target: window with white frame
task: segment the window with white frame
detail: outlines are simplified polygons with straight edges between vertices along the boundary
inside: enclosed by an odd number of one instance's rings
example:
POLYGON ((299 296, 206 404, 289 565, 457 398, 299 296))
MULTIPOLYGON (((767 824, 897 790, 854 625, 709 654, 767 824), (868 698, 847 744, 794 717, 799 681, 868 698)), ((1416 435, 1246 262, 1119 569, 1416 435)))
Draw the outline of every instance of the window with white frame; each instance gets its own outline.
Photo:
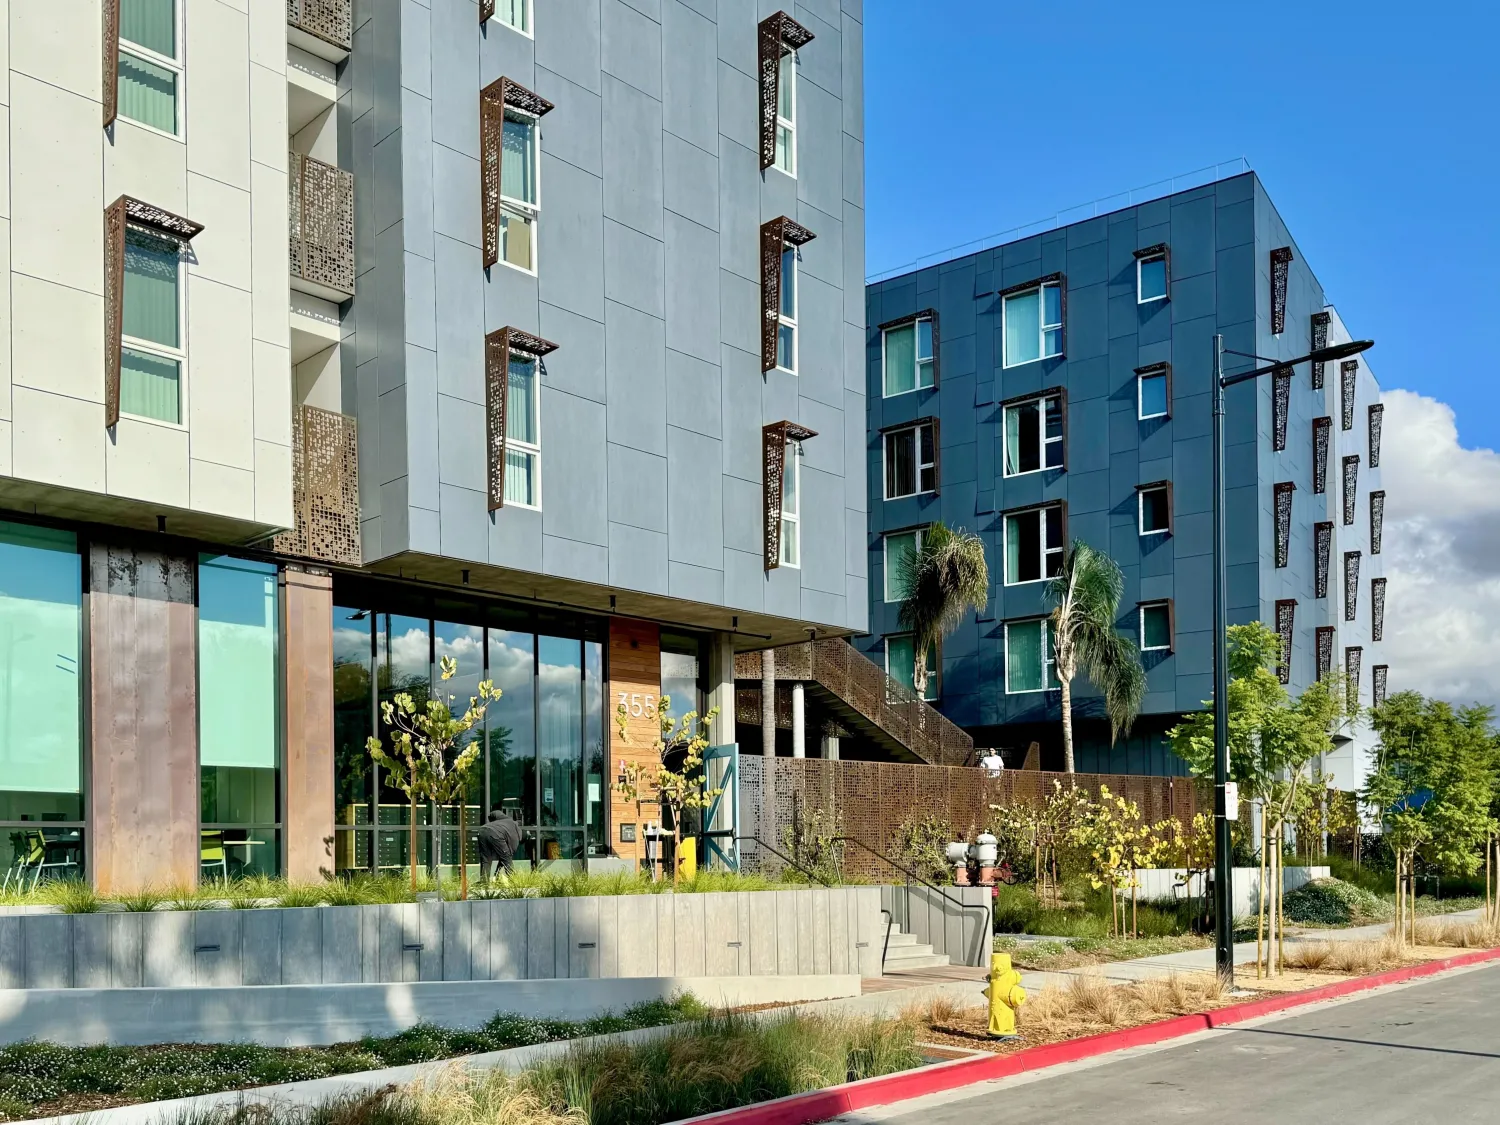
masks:
POLYGON ((1055 670, 1053 629, 1049 619, 1039 618, 1030 620, 1007 622, 1005 626, 1006 692, 1011 694, 1043 691, 1060 687, 1055 670))
POLYGON ((169 134, 179 134, 182 116, 179 103, 183 86, 183 74, 178 0, 119 0, 120 46, 117 75, 118 115, 169 134))
POLYGON ((180 244, 131 227, 126 232, 121 334, 120 409, 123 414, 176 424, 182 421, 182 375, 185 356, 182 335, 183 317, 180 244))
POLYGON ((1139 607, 1139 631, 1140 647, 1142 651, 1170 651, 1173 646, 1173 634, 1172 607, 1170 601, 1142 603, 1139 607))
POLYGON ((540 509, 540 440, 538 364, 536 357, 513 351, 510 356, 507 383, 505 461, 505 503, 540 509))
POLYGON ((1138 375, 1138 418, 1144 420, 1168 416, 1170 407, 1168 377, 1165 370, 1143 372, 1138 375))
MULTIPOLYGON (((886 674, 902 686, 915 692, 915 650, 914 639, 910 634, 886 637, 886 674)), ((931 702, 938 698, 938 675, 936 650, 934 646, 927 649, 925 662, 927 674, 925 691, 921 697, 931 702)))
POLYGON ((777 111, 775 138, 775 167, 790 175, 796 175, 796 54, 788 49, 783 49, 779 63, 777 111))
POLYGON ((1061 570, 1064 551, 1064 513, 1060 504, 1005 514, 1004 520, 1005 558, 1005 583, 1009 585, 1038 581, 1056 576, 1061 570))
POLYGON ((1004 476, 1015 476, 1046 469, 1063 467, 1064 461, 1064 434, 1062 396, 1058 393, 1007 405, 1004 411, 1004 476))
POLYGON ((1140 487, 1138 491, 1139 519, 1139 532, 1142 536, 1167 533, 1171 530, 1170 487, 1165 482, 1140 487))
POLYGON ((1063 341, 1062 291, 1059 283, 1053 282, 1006 296, 1003 302, 1004 367, 1008 367, 1062 355, 1063 341))
POLYGON ((797 323, 798 251, 795 245, 787 243, 783 246, 781 269, 779 319, 777 341, 777 368, 797 373, 797 323))
POLYGON ((929 317, 922 317, 908 323, 892 327, 883 331, 883 397, 889 397, 935 386, 935 371, 933 345, 933 320, 929 317))
POLYGON ((539 209, 539 185, 536 118, 507 106, 504 111, 501 151, 501 243, 500 260, 512 266, 528 272, 536 271, 536 232, 539 209))
POLYGON ((923 529, 919 528, 908 531, 891 533, 884 535, 884 599, 888 604, 904 600, 907 592, 903 579, 903 571, 907 560, 920 551, 924 533, 923 529))
POLYGON ((1165 254, 1161 253, 1137 258, 1138 303, 1143 304, 1167 299, 1167 262, 1165 254))
POLYGON ((887 500, 936 491, 937 485, 935 427, 930 421, 886 433, 884 442, 885 496, 887 500))
POLYGON ((495 13, 498 20, 513 29, 527 35, 532 35, 531 16, 531 0, 496 0, 495 13))
POLYGON ((779 565, 786 567, 800 567, 800 478, 801 442, 788 441, 785 446, 783 466, 779 565))

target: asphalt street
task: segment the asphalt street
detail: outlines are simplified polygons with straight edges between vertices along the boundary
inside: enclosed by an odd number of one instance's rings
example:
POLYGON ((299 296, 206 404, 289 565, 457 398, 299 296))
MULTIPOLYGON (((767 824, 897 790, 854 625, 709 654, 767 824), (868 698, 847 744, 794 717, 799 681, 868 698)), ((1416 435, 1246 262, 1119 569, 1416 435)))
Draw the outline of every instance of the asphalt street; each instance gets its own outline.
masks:
POLYGON ((1500 966, 1486 966, 1310 1009, 1306 1013, 1198 1035, 1170 1047, 1132 1050, 1113 1056, 841 1117, 843 1125, 889 1122, 900 1125, 987 1125, 991 1123, 1107 1122, 1111 1125, 1152 1125, 1185 1119, 1222 1125, 1413 1125, 1500 1122, 1500 966))

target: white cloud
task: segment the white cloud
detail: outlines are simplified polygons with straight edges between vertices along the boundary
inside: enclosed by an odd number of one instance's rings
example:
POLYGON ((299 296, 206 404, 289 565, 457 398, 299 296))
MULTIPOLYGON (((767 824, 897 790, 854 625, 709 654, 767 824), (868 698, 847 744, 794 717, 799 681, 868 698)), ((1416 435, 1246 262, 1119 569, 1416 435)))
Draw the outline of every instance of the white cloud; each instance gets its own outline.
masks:
POLYGON ((1392 692, 1410 688, 1458 703, 1500 704, 1500 454, 1488 449, 1467 449, 1460 445, 1452 407, 1414 392, 1395 389, 1382 394, 1386 406, 1381 471, 1387 496, 1383 540, 1388 587, 1384 642, 1392 692))

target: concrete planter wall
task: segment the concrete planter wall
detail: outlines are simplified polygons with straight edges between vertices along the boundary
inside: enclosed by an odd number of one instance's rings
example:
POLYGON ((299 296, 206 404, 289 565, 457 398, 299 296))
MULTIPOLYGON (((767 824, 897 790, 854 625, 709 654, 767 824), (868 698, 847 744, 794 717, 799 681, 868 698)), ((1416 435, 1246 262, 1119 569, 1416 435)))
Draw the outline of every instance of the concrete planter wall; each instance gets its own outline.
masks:
POLYGON ((905 886, 884 886, 880 888, 882 908, 891 912, 899 929, 916 935, 919 942, 931 945, 935 953, 948 955, 955 964, 980 966, 989 964, 993 926, 992 893, 989 887, 946 887, 940 892, 919 884, 905 886))
MULTIPOLYGON (((1155 899, 1174 899, 1200 896, 1205 893, 1203 876, 1194 875, 1190 887, 1178 886, 1178 880, 1187 873, 1182 869, 1153 869, 1135 871, 1140 884, 1136 893, 1140 901, 1155 899)), ((1236 867, 1233 873, 1233 909, 1236 916, 1251 915, 1259 909, 1261 890, 1261 873, 1259 868, 1236 867)), ((1330 869, 1326 866, 1296 866, 1283 868, 1283 891, 1291 891, 1315 879, 1329 877, 1330 869)))
POLYGON ((171 988, 576 978, 858 974, 878 977, 884 929, 880 887, 780 891, 522 899, 371 906, 20 916, 0 917, 0 988, 171 988))

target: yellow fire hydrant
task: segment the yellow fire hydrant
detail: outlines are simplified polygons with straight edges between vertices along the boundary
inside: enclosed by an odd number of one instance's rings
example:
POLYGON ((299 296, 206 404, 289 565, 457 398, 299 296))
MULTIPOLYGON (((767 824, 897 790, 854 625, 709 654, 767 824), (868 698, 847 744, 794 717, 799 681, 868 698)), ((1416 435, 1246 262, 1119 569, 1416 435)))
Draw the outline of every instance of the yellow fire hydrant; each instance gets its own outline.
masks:
POLYGON ((1026 992, 1020 985, 1021 975, 1012 968, 1010 955, 1006 953, 993 953, 988 987, 983 990, 989 1001, 989 1035, 996 1038, 1010 1038, 1016 1036, 1016 1010, 1026 1001, 1026 992))

